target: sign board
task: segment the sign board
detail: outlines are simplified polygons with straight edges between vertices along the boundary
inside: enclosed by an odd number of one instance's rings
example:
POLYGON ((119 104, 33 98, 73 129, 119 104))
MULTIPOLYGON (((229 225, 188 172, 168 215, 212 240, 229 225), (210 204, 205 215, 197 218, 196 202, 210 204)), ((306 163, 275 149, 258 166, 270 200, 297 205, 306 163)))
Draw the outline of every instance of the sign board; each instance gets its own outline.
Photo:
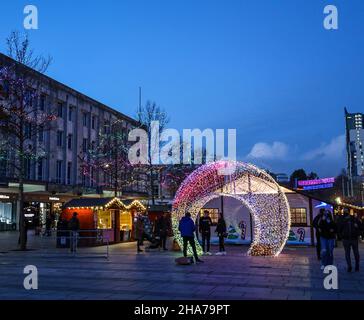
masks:
POLYGON ((335 178, 333 177, 329 178, 327 178, 311 180, 301 180, 297 182, 298 188, 304 190, 308 191, 311 190, 315 190, 331 188, 333 187, 335 182, 335 178))

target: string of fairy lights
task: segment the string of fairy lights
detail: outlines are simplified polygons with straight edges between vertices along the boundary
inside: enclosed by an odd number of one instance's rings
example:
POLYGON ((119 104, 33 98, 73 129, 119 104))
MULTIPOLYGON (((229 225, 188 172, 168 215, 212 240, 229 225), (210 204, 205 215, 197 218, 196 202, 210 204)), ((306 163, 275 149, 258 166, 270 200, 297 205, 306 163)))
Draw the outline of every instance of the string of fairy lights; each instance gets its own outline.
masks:
MULTIPOLYGON (((177 243, 182 247, 182 241, 178 229, 178 222, 187 211, 191 213, 192 219, 196 219, 200 210, 203 206, 214 198, 222 196, 227 196, 232 197, 240 201, 250 211, 254 225, 253 231, 254 235, 252 244, 248 252, 249 255, 260 256, 278 256, 283 248, 288 238, 290 226, 290 212, 287 199, 280 187, 268 173, 251 164, 241 162, 229 161, 217 161, 200 167, 187 177, 181 185, 176 194, 173 205, 172 224, 177 243), (221 174, 222 170, 230 173, 226 175, 221 174)), ((196 238, 196 246, 198 254, 202 254, 202 249, 196 238)), ((229 220, 239 218, 231 216, 229 220)))

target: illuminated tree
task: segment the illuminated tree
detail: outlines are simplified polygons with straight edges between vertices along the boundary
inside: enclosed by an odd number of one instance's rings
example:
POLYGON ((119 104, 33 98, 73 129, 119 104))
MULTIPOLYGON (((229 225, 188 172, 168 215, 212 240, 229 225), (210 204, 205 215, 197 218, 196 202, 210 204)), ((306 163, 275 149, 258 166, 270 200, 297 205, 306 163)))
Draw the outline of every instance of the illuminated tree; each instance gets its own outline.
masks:
POLYGON ((20 250, 26 250, 26 230, 24 214, 23 210, 24 206, 24 181, 26 177, 26 172, 31 163, 35 163, 39 158, 46 157, 42 146, 36 143, 37 137, 50 129, 56 118, 51 110, 42 110, 39 105, 42 90, 43 90, 41 81, 39 80, 40 74, 46 71, 52 59, 34 55, 27 36, 22 36, 17 32, 12 32, 7 41, 8 54, 15 62, 8 65, 1 65, 0 70, 0 156, 2 161, 12 172, 12 176, 18 180, 19 184, 19 208, 20 250))
POLYGON ((122 125, 122 120, 117 120, 109 125, 106 125, 99 131, 97 141, 87 146, 85 151, 83 145, 81 149, 82 151, 79 157, 81 164, 81 175, 87 176, 100 187, 113 188, 115 197, 124 189, 134 185, 139 182, 142 175, 142 171, 138 165, 132 165, 128 159, 128 148, 129 144, 127 140, 127 131, 122 125), (100 173, 103 175, 103 182, 97 181, 100 173))

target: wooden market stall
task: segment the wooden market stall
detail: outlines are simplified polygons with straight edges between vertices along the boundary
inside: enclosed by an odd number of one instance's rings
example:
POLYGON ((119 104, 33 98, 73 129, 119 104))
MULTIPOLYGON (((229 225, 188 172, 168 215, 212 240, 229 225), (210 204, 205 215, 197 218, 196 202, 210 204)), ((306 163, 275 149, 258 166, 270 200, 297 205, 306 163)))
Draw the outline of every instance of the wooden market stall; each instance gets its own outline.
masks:
MULTIPOLYGON (((116 243, 126 241, 133 241, 133 224, 134 216, 139 212, 145 212, 146 208, 140 200, 122 200, 118 198, 82 198, 80 199, 74 199, 63 205, 62 218, 68 221, 72 218, 74 212, 77 212, 80 223, 81 237, 86 234, 91 236, 91 231, 87 234, 87 230, 95 230, 99 230, 105 240, 108 239, 109 243, 116 243)), ((97 243, 90 241, 86 241, 84 245, 94 245, 97 243)))

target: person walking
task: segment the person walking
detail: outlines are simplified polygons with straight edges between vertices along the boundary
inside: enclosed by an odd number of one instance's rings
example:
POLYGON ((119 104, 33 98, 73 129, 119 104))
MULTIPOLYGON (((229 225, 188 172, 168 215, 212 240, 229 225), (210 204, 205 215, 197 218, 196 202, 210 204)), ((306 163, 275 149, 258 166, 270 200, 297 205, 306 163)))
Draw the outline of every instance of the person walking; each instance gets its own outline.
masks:
POLYGON ((216 232, 218 236, 219 240, 219 252, 216 253, 216 255, 226 255, 225 247, 224 245, 224 241, 226 236, 226 232, 227 230, 225 221, 221 213, 219 213, 219 217, 216 229, 216 232))
POLYGON ((74 212, 72 217, 69 221, 68 224, 68 228, 70 235, 70 244, 71 252, 75 252, 77 247, 78 233, 80 229, 80 222, 77 216, 78 216, 78 212, 74 212))
POLYGON ((137 242, 137 253, 143 252, 143 251, 140 247, 142 244, 143 243, 144 227, 143 216, 142 218, 141 214, 138 214, 136 218, 135 223, 134 230, 135 228, 135 233, 134 237, 137 242))
POLYGON ((355 263, 355 271, 358 272, 360 263, 359 246, 359 237, 363 231, 363 227, 361 221, 357 217, 349 215, 349 211, 346 207, 344 210, 344 215, 341 220, 338 226, 338 232, 343 242, 345 252, 345 256, 347 264, 347 271, 350 272, 352 271, 351 254, 351 247, 354 253, 355 263))
POLYGON ((180 220, 179 225, 179 230, 183 239, 183 253, 184 257, 187 257, 187 249, 188 243, 189 243, 192 249, 196 264, 198 262, 203 262, 203 261, 199 259, 196 248, 195 244, 194 233, 196 230, 195 224, 194 223, 189 212, 186 212, 184 217, 180 220))
POLYGON ((325 210, 324 214, 318 225, 320 234, 321 248, 321 267, 322 271, 326 266, 333 264, 333 253, 335 244, 335 240, 337 232, 337 226, 334 220, 330 211, 325 210))
POLYGON ((210 247, 211 231, 212 221, 209 215, 209 211, 205 209, 203 215, 204 216, 199 219, 199 232, 201 233, 202 241, 202 245, 203 251, 205 255, 211 255, 210 251, 210 247))
POLYGON ((168 214, 164 213, 156 220, 155 227, 155 233, 156 237, 159 237, 159 247, 166 251, 167 250, 169 250, 166 247, 166 243, 168 231, 168 220, 167 215, 168 214))
POLYGON ((321 236, 319 230, 319 223, 323 217, 325 212, 325 208, 321 208, 318 215, 314 218, 313 223, 313 228, 315 229, 316 243, 316 249, 317 259, 320 260, 321 260, 321 242, 320 240, 321 236))

